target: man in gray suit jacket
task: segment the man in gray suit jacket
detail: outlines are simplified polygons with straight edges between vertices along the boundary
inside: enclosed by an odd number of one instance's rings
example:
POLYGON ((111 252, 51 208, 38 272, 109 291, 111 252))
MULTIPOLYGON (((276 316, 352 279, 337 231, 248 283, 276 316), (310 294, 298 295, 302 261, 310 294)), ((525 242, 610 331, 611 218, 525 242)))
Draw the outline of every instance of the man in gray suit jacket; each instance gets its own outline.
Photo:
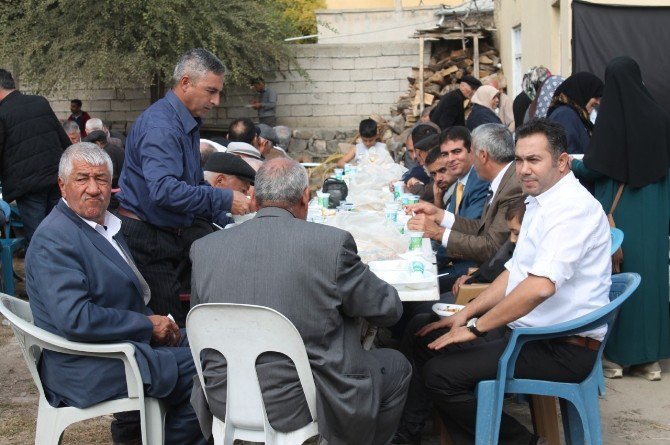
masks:
MULTIPOLYGON (((395 289, 375 276, 358 257, 353 237, 346 231, 305 221, 309 199, 308 178, 303 167, 288 158, 278 158, 267 162, 257 172, 252 200, 260 209, 255 218, 236 227, 209 235, 194 243, 190 253, 193 264, 192 287, 192 305, 213 302, 247 303, 270 307, 284 314, 296 326, 304 341, 317 388, 317 409, 320 433, 330 445, 387 444, 397 425, 404 403, 411 372, 409 364, 400 352, 384 349, 362 350, 358 318, 364 318, 374 325, 389 326, 398 320, 402 312, 402 306, 395 289), (249 269, 257 271, 250 277, 249 269)), ((256 362, 270 423, 280 431, 293 430, 306 424, 304 397, 291 364, 282 356, 267 354, 256 362)), ((211 435, 211 415, 225 418, 225 362, 219 354, 202 355, 209 407, 197 382, 194 387, 192 401, 206 436, 211 435)))

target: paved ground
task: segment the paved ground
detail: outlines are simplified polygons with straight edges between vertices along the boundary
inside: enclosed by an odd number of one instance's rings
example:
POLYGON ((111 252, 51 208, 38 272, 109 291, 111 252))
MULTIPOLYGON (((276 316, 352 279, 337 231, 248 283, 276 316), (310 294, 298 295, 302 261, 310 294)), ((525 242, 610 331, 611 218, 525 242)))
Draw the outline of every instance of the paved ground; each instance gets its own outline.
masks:
MULTIPOLYGON (((661 382, 649 382, 641 378, 628 376, 618 380, 606 380, 607 392, 606 397, 601 398, 601 415, 603 430, 603 445, 670 445, 670 360, 666 360, 662 362, 664 377, 661 382)), ((16 341, 10 328, 3 323, 0 326, 0 397, 0 444, 13 445, 32 443, 34 439, 35 420, 37 411, 37 390, 30 376, 16 341)), ((111 444, 111 437, 109 431, 110 416, 79 423, 67 429, 62 445, 99 444, 111 444)), ((506 409, 529 426, 530 418, 527 406, 507 402, 506 409)), ((424 445, 439 445, 438 437, 426 434, 424 445)), ((23 276, 22 264, 17 264, 18 274, 23 276)), ((18 283, 17 292, 23 291, 23 283, 18 283)))

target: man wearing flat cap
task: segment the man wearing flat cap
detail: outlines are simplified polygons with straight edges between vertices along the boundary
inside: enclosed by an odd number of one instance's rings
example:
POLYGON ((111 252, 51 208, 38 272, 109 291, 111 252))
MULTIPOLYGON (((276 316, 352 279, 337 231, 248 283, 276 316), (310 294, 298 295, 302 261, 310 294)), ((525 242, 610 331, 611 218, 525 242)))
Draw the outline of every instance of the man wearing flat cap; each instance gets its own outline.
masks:
POLYGON ((469 75, 464 75, 459 81, 459 88, 450 92, 441 98, 438 104, 430 114, 430 120, 439 126, 443 130, 453 126, 465 126, 464 105, 465 99, 470 99, 476 90, 482 85, 480 81, 474 77, 469 75))
POLYGON ((250 187, 254 184, 255 176, 255 171, 249 164, 239 157, 229 153, 218 152, 210 155, 203 168, 205 180, 214 187, 235 190, 247 195, 250 187))
POLYGON ((265 159, 268 160, 280 157, 286 157, 286 153, 275 147, 279 139, 274 128, 266 124, 261 123, 255 126, 259 134, 259 150, 265 159))

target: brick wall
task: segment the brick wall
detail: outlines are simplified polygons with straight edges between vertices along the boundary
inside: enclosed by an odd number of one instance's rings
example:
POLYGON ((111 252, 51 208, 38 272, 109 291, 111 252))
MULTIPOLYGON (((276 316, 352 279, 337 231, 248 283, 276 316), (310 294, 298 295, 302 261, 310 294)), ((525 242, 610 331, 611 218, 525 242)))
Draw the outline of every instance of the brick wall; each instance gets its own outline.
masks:
MULTIPOLYGON (((292 128, 349 130, 356 129, 359 121, 373 112, 388 117, 390 108, 407 88, 407 77, 412 66, 418 66, 418 40, 407 41, 363 44, 324 44, 300 45, 296 47, 299 62, 308 74, 309 79, 302 78, 295 70, 283 70, 284 75, 267 76, 266 83, 278 93, 277 117, 278 123, 292 128)), ((148 87, 122 90, 109 89, 62 91, 48 97, 59 118, 66 118, 69 114, 69 98, 78 97, 84 102, 83 109, 95 117, 99 117, 114 128, 122 129, 131 124, 150 103, 148 87)), ((230 121, 239 117, 256 118, 256 110, 245 106, 255 96, 249 88, 229 88, 222 100, 221 106, 211 112, 204 122, 207 127, 226 128, 230 121)))

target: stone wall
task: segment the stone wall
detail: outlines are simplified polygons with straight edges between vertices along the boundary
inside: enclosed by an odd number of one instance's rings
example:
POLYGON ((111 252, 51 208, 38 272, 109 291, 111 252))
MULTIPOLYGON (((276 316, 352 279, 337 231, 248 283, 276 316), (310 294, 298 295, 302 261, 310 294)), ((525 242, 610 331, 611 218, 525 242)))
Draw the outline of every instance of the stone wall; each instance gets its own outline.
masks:
MULTIPOLYGON (((278 93, 277 116, 279 125, 286 125, 297 131, 296 136, 309 135, 308 139, 300 137, 297 147, 307 144, 307 149, 314 154, 323 155, 337 151, 337 144, 350 137, 357 130, 359 121, 374 113, 388 118, 399 96, 408 89, 407 77, 411 72, 411 67, 419 65, 419 49, 417 39, 394 42, 358 44, 324 44, 300 45, 296 47, 298 61, 307 74, 307 78, 300 76, 296 70, 285 65, 281 73, 267 76, 266 83, 278 93)), ((95 117, 99 117, 113 128, 122 129, 128 128, 137 117, 150 103, 149 88, 79 90, 59 92, 48 97, 58 117, 64 120, 69 114, 69 99, 77 97, 84 102, 83 109, 95 117)), ((205 130, 223 130, 234 118, 245 117, 256 118, 256 111, 248 106, 249 102, 256 95, 248 88, 227 88, 219 106, 205 119, 205 130)), ((425 61, 429 60, 430 52, 427 48, 425 61)))

